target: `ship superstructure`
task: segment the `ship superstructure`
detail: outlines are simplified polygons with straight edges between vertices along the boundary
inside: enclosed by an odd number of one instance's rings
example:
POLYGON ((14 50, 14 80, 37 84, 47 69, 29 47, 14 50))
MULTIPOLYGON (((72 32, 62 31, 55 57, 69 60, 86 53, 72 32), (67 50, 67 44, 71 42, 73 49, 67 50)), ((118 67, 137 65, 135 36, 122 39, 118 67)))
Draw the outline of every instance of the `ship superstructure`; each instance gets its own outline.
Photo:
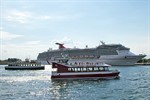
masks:
POLYGON ((41 61, 41 63, 46 64, 47 60, 49 60, 54 61, 63 57, 68 57, 70 59, 76 59, 85 61, 85 60, 89 61, 94 60, 101 60, 99 61, 104 62, 111 65, 133 65, 139 60, 146 56, 146 55, 139 54, 141 55, 135 55, 134 53, 130 52, 130 48, 128 48, 120 44, 105 44, 104 42, 100 42, 103 44, 93 48, 89 48, 86 46, 87 47, 83 49, 75 48, 65 48, 63 45, 65 44, 57 43, 55 44, 59 45, 59 49, 55 50, 49 50, 46 52, 39 53, 38 57, 37 58, 38 61, 41 61))

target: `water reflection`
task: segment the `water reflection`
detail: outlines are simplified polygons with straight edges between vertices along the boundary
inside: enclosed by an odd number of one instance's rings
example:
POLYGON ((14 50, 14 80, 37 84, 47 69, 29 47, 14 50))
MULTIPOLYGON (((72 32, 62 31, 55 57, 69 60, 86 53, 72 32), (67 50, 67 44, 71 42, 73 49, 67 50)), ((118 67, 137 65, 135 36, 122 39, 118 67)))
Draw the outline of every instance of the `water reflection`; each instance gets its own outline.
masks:
POLYGON ((81 98, 84 94, 86 96, 85 99, 87 99, 87 96, 90 95, 92 94, 90 93, 95 93, 97 92, 95 88, 94 90, 95 87, 99 88, 104 89, 109 86, 109 84, 112 82, 108 80, 51 80, 51 84, 50 89, 51 87, 50 91, 52 94, 53 99, 68 99, 70 100, 71 98, 74 99, 81 99, 80 96, 81 98))
POLYGON ((51 80, 51 91, 53 99, 57 99, 66 98, 69 96, 67 96, 65 97, 66 93, 68 95, 70 94, 69 88, 69 84, 68 81, 63 80, 65 81, 58 81, 54 80, 56 81, 51 80))

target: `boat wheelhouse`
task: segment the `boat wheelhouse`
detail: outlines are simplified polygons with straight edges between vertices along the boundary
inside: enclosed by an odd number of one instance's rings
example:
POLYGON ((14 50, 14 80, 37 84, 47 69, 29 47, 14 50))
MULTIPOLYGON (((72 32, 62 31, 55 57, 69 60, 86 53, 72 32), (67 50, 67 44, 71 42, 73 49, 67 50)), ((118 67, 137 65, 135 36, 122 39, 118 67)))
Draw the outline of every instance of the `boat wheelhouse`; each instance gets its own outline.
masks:
POLYGON ((52 62, 52 74, 51 78, 54 79, 92 79, 96 80, 101 79, 112 79, 119 78, 119 73, 121 73, 117 70, 109 70, 110 65, 103 63, 99 62, 93 63, 85 63, 81 64, 77 63, 77 62, 73 64, 71 63, 67 63, 63 61, 64 62, 52 62))

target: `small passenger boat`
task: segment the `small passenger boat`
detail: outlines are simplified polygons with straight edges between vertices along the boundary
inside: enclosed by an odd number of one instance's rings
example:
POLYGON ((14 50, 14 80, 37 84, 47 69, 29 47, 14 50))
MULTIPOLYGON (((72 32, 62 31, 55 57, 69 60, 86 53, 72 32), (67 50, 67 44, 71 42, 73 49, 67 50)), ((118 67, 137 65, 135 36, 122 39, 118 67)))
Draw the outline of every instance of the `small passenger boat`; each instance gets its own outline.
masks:
POLYGON ((16 63, 11 63, 7 65, 9 66, 5 66, 5 70, 44 70, 45 69, 44 65, 41 65, 41 63, 37 63, 23 62, 14 62, 16 63))
POLYGON ((110 65, 104 63, 98 62, 92 63, 94 62, 90 63, 86 62, 85 64, 85 62, 79 63, 75 62, 74 64, 70 63, 67 62, 69 61, 62 62, 58 61, 60 62, 52 62, 52 73, 51 78, 54 79, 92 79, 96 80, 101 79, 112 79, 119 78, 119 73, 121 73, 117 70, 109 70, 110 65))

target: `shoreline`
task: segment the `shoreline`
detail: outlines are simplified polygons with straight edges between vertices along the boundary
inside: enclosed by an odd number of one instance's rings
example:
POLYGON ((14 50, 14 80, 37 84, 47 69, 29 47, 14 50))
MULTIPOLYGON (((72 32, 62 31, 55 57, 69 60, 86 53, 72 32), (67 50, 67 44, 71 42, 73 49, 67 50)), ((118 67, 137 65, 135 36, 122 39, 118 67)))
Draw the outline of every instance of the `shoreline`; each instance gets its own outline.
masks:
POLYGON ((135 65, 150 65, 150 63, 135 63, 135 65))

